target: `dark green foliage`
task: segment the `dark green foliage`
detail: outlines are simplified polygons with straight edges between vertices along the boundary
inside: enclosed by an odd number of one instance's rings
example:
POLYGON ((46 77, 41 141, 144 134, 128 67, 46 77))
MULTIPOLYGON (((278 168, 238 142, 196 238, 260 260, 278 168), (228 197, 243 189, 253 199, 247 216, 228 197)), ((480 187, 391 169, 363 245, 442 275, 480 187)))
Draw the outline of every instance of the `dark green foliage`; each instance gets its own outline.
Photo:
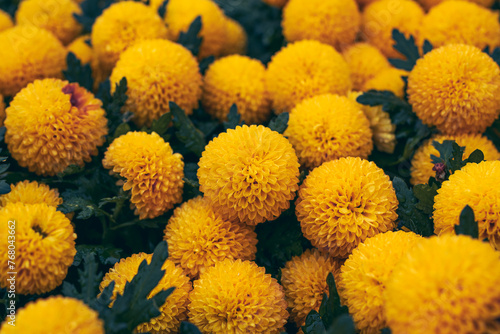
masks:
POLYGON ((124 76, 117 85, 116 84, 114 93, 111 96, 111 84, 108 77, 104 82, 100 84, 96 97, 100 99, 103 103, 103 107, 106 112, 106 117, 108 121, 109 134, 114 134, 119 125, 127 121, 131 114, 122 114, 121 109, 125 104, 128 98, 127 94, 127 80, 124 76))
POLYGON ((202 28, 202 16, 197 16, 190 25, 186 32, 180 32, 177 42, 182 45, 190 51, 194 56, 198 56, 200 47, 202 42, 203 38, 199 36, 199 34, 202 28))
POLYGON ((213 56, 208 56, 200 61, 199 64, 200 73, 203 75, 205 75, 206 70, 208 69, 211 64, 215 61, 215 57, 213 56))
POLYGON ((163 19, 165 18, 166 10, 166 8, 168 4, 169 0, 164 0, 160 6, 159 5, 158 12, 157 10, 159 16, 163 19))
MULTIPOLYGON (((397 29, 393 29, 392 34, 392 38, 394 42, 393 48, 398 51, 405 56, 406 60, 398 59, 389 59, 389 61, 394 67, 408 71, 411 71, 415 65, 418 59, 421 57, 418 46, 415 43, 415 39, 412 35, 408 38, 402 33, 397 29)), ((430 42, 426 40, 423 46, 423 53, 425 54, 431 51, 433 47, 430 42)))
POLYGON ((194 324, 184 321, 182 321, 180 326, 180 330, 179 333, 182 334, 201 334, 201 332, 194 324))
POLYGON ((101 15, 104 9, 110 6, 115 0, 84 0, 80 5, 82 10, 82 14, 73 14, 76 19, 83 27, 83 33, 90 33, 93 25, 97 17, 101 15))
POLYGON ((461 212, 459 221, 459 225, 455 225, 454 228, 457 235, 467 235, 473 238, 477 239, 479 236, 479 231, 478 224, 475 220, 473 209, 467 204, 461 212))
POLYGON ((495 48, 490 54, 490 47, 488 46, 487 45, 483 51, 483 52, 487 53, 500 67, 500 47, 495 48))
POLYGON ((66 59, 67 69, 63 71, 64 77, 71 83, 78 83, 82 87, 86 88, 88 91, 92 92, 94 82, 92 76, 92 72, 91 68, 89 64, 82 65, 80 60, 72 52, 68 52, 66 59))
POLYGON ((20 0, 0 0, 0 10, 2 10, 6 12, 12 17, 14 17, 20 2, 22 1, 20 0))
POLYGON ((120 257, 121 249, 111 247, 103 245, 82 245, 84 244, 76 246, 77 253, 76 254, 73 262, 73 266, 79 266, 83 259, 89 255, 96 255, 101 263, 105 265, 113 265, 119 261, 120 257))
POLYGON ((433 141, 433 146, 437 149, 440 154, 440 156, 431 155, 432 162, 436 165, 439 164, 444 167, 444 172, 445 174, 441 181, 447 180, 451 174, 465 166, 468 163, 478 163, 484 160, 484 154, 478 149, 472 152, 467 159, 463 160, 463 154, 466 148, 460 146, 453 140, 446 140, 441 143, 433 141))
MULTIPOLYGON (((10 165, 9 163, 5 163, 7 159, 7 156, 0 156, 0 195, 6 194, 10 192, 11 188, 10 187, 5 180, 7 176, 7 170, 9 169, 10 165)), ((1 127, 0 130, 0 134, 2 142, 5 131, 5 127, 1 127)), ((0 147, 0 155, 2 151, 0 147)))
POLYGON ((152 125, 146 132, 150 133, 154 132, 158 134, 160 136, 167 142, 170 137, 171 136, 167 134, 167 131, 170 127, 172 120, 172 114, 170 112, 163 114, 159 119, 155 120, 153 120, 152 125))
POLYGON ((88 252, 84 258, 84 266, 83 270, 78 269, 78 279, 81 291, 78 291, 74 284, 63 282, 62 288, 62 292, 64 296, 80 299, 89 305, 92 304, 99 292, 99 285, 103 276, 102 272, 98 272, 98 264, 95 260, 95 254, 92 252, 88 252))
POLYGON ((173 102, 169 102, 170 111, 173 116, 173 121, 174 125, 177 130, 175 134, 178 139, 185 145, 185 148, 193 153, 197 156, 200 157, 206 145, 205 137, 203 133, 198 129, 194 126, 190 119, 186 116, 185 112, 176 104, 173 102))
POLYGON ((227 117, 227 121, 223 122, 223 125, 226 131, 229 129, 234 129, 239 125, 243 124, 245 123, 241 120, 241 116, 238 112, 237 104, 233 104, 230 108, 230 110, 227 117))
POLYGON ((433 212, 434 198, 437 194, 437 190, 439 189, 439 184, 434 180, 426 184, 418 184, 413 187, 414 196, 418 199, 418 203, 416 204, 416 208, 426 214, 431 216, 433 212))
POLYGON ((289 113, 287 112, 283 112, 274 118, 270 121, 268 127, 272 130, 282 134, 284 133, 288 126, 289 117, 289 113))

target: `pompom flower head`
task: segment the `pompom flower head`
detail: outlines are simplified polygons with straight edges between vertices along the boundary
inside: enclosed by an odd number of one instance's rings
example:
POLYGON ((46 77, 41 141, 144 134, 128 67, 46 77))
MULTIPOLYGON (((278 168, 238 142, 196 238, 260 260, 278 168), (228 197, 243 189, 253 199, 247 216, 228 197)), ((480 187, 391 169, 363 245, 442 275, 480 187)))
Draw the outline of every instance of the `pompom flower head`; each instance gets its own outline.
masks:
POLYGON ((10 15, 2 10, 0 10, 0 32, 4 30, 8 29, 14 26, 14 24, 10 15))
POLYGON ((373 149, 372 134, 368 120, 358 104, 343 96, 326 94, 304 100, 292 110, 287 128, 284 134, 293 146, 299 158, 299 162, 307 168, 311 169, 319 166, 324 162, 350 156, 358 156, 366 159, 373 149))
MULTIPOLYGON (((148 299, 160 292, 175 286, 175 289, 167 299, 163 305, 159 305, 160 315, 152 319, 147 323, 140 324, 135 330, 138 334, 147 332, 152 334, 169 333, 177 333, 181 322, 186 319, 187 315, 188 295, 192 288, 190 280, 183 272, 181 268, 176 267, 174 263, 167 259, 163 264, 162 268, 165 272, 158 284, 151 292, 148 299)), ((112 299, 114 300, 118 294, 123 294, 126 283, 130 282, 138 272, 140 264, 145 260, 151 264, 152 254, 138 253, 140 254, 134 254, 130 257, 121 259, 104 277, 99 287, 101 291, 113 281, 115 282, 112 299)))
POLYGON ((455 135, 466 133, 481 133, 494 122, 500 112, 500 69, 493 59, 476 47, 462 44, 452 44, 433 50, 420 59, 410 73, 408 80, 408 99, 418 117, 426 124, 434 126, 444 134, 455 135))
POLYGON ((222 49, 221 54, 226 55, 239 54, 244 55, 246 52, 248 44, 248 39, 246 31, 240 23, 230 18, 226 18, 226 40, 222 49))
POLYGON ((255 259, 257 239, 253 228, 241 223, 233 223, 223 219, 216 215, 206 199, 200 196, 186 202, 175 210, 164 231, 164 238, 169 246, 169 259, 181 266, 190 277, 195 278, 209 267, 227 258, 234 259, 251 260, 255 259))
POLYGON ((72 53, 80 60, 82 64, 87 64, 92 62, 93 55, 93 51, 91 46, 86 42, 90 41, 90 35, 84 35, 77 38, 70 43, 67 47, 67 51, 72 53))
POLYGON ((144 132, 129 132, 113 141, 106 152, 103 162, 104 167, 126 179, 122 189, 131 192, 131 206, 141 219, 158 217, 182 201, 183 180, 184 174, 183 170, 184 166, 181 154, 174 153, 169 144, 155 132, 148 134, 144 132))
POLYGON ((190 295, 189 314, 189 320, 197 326, 203 333, 224 334, 249 333, 280 333, 288 317, 287 306, 283 289, 270 274, 266 274, 264 268, 258 267, 254 262, 227 259, 214 265, 216 266, 207 269, 194 284, 194 288, 190 295))
POLYGON ((293 147, 282 135, 263 126, 247 126, 237 127, 219 135, 207 145, 199 162, 198 176, 201 190, 214 208, 214 211, 225 219, 243 222, 252 225, 275 219, 290 206, 289 201, 293 199, 298 188, 299 164, 293 147))
POLYGON ((407 77, 409 73, 403 70, 395 68, 388 68, 383 70, 378 73, 373 77, 365 82, 362 88, 363 91, 373 90, 377 90, 381 91, 386 90, 391 91, 395 95, 400 98, 404 98, 405 92, 405 82, 402 77, 405 76, 407 77))
POLYGON ((6 132, 5 139, 12 156, 20 165, 39 175, 45 175, 52 176, 65 170, 68 166, 73 164, 83 166, 85 162, 91 161, 91 156, 98 153, 97 147, 104 143, 104 137, 107 133, 107 123, 101 101, 95 98, 93 94, 77 84, 57 79, 44 79, 33 82, 17 94, 6 111, 7 117, 5 121, 6 132))
MULTIPOLYGON (((427 10, 441 3, 450 0, 418 0, 419 3, 427 10)), ((495 0, 466 0, 468 1, 486 7, 491 7, 495 0)))
POLYGON ((7 266, 9 258, 7 253, 8 245, 9 226, 15 226, 15 261, 17 273, 16 282, 16 293, 23 294, 39 294, 51 291, 61 284, 64 279, 76 253, 75 244, 76 235, 68 218, 54 207, 46 204, 25 204, 19 203, 10 203, 0 209, 0 220, 5 223, 0 224, 0 248, 5 250, 2 256, 2 262, 0 276, 1 280, 0 287, 5 288, 8 283, 7 279, 9 270, 7 266))
POLYGON ((273 102, 273 107, 277 113, 291 111, 295 105, 303 100, 317 95, 329 93, 342 95, 346 95, 352 86, 349 68, 342 56, 331 46, 310 40, 305 40, 288 45, 273 56, 267 70, 266 81, 268 91, 273 102))
POLYGON ((121 56, 112 72, 110 79, 113 90, 123 77, 127 77, 127 99, 125 109, 134 113, 134 120, 138 126, 150 126, 153 120, 158 119, 161 115, 170 111, 168 102, 174 102, 182 108, 187 114, 191 114, 193 109, 198 107, 198 102, 202 92, 202 80, 197 61, 187 49, 180 45, 167 40, 156 39, 138 42, 126 50, 121 56))
POLYGON ((3 207, 10 203, 35 204, 44 203, 50 206, 57 208, 63 201, 59 194, 58 190, 49 188, 49 186, 34 181, 32 182, 26 180, 11 186, 11 191, 7 194, 0 196, 0 206, 3 207))
POLYGON ((296 214, 301 226, 303 234, 316 247, 334 257, 347 258, 354 248, 367 238, 394 229, 397 216, 395 211, 398 205, 398 201, 391 181, 382 169, 378 168, 374 163, 360 158, 349 157, 327 162, 313 170, 306 178, 299 191, 299 196, 296 202, 296 214))
POLYGON ((385 311, 387 322, 393 333, 424 333, 459 334, 497 332, 500 313, 500 261, 499 254, 485 243, 466 236, 446 236, 424 239, 416 245, 414 249, 401 259, 386 284, 385 303, 385 311))

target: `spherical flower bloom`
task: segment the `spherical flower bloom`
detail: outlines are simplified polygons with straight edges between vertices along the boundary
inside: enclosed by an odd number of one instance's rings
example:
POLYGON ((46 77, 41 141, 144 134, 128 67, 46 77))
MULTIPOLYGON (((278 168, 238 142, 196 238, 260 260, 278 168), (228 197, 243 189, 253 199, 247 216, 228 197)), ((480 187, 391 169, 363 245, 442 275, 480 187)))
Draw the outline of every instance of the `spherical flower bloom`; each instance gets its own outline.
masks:
POLYGON ((167 40, 156 39, 138 42, 123 52, 112 73, 110 79, 113 90, 123 77, 127 78, 128 89, 127 93, 128 98, 124 109, 134 113, 134 120, 138 126, 146 125, 150 126, 153 120, 158 119, 161 115, 170 111, 169 106, 170 101, 174 102, 184 109, 187 114, 191 114, 193 109, 198 107, 198 102, 202 93, 202 77, 199 71, 198 63, 190 51, 178 44, 167 40))
MULTIPOLYGON (((421 5, 427 10, 434 6, 435 6, 445 1, 450 1, 448 0, 418 0, 421 5)), ((472 2, 485 7, 491 7, 494 2, 494 0, 468 0, 466 1, 472 2)))
POLYGON ((393 92, 396 96, 400 98, 404 98, 405 92, 405 81, 401 78, 404 76, 408 77, 409 72, 400 69, 394 68, 389 68, 384 70, 383 70, 377 74, 372 78, 366 81, 362 89, 364 91, 373 90, 377 90, 381 91, 386 90, 393 92))
POLYGON ((82 27, 73 15, 83 13, 80 7, 74 0, 23 0, 20 4, 16 14, 16 21, 18 25, 26 25, 33 26, 45 29, 51 32, 65 45, 69 43, 80 34, 82 27))
POLYGON ((362 32, 366 41, 380 49, 383 54, 389 58, 402 58, 401 54, 393 48, 392 33, 393 29, 397 29, 408 37, 411 35, 417 37, 424 14, 423 9, 415 2, 411 0, 381 0, 372 3, 365 8, 362 17, 362 32))
POLYGON ((166 142, 155 132, 148 134, 144 132, 129 132, 113 141, 106 151, 103 166, 108 169, 126 179, 123 189, 131 192, 131 207, 141 219, 158 217, 182 201, 183 181, 184 174, 183 170, 184 166, 181 154, 174 153, 168 142, 166 142))
POLYGON ((269 5, 280 8, 284 7, 287 4, 288 0, 261 0, 264 2, 268 4, 269 5))
POLYGON ((222 55, 240 54, 243 55, 245 54, 247 49, 248 39, 246 32, 242 26, 236 21, 227 17, 226 22, 226 27, 227 31, 226 40, 223 48, 221 52, 222 55))
POLYGON ((298 188, 299 164, 293 147, 282 135, 263 126, 244 126, 231 129, 215 138, 207 145, 199 162, 198 176, 200 185, 200 189, 213 207, 215 213, 221 215, 223 219, 243 222, 252 225, 275 219, 290 206, 289 201, 293 199, 298 188))
POLYGON ((434 208, 434 225, 435 233, 439 235, 444 234, 454 233, 454 226, 459 224, 460 213, 467 204, 473 209, 476 222, 478 222, 479 230, 479 238, 482 240, 487 238, 492 246, 500 250, 500 191, 497 186, 499 175, 500 177, 500 161, 484 161, 478 164, 470 163, 450 176, 449 180, 444 182, 435 197, 434 208))
MULTIPOLYGON (((192 287, 190 280, 183 272, 181 268, 176 267, 174 263, 167 259, 161 268, 166 272, 159 283, 151 292, 148 297, 149 299, 158 293, 171 287, 175 287, 173 293, 168 297, 163 305, 159 305, 160 315, 152 319, 147 323, 140 324, 134 331, 141 333, 147 332, 156 334, 163 333, 176 333, 178 332, 181 321, 186 320, 187 315, 188 297, 192 287)), ((138 253, 140 254, 134 254, 130 257, 121 259, 104 277, 99 287, 101 291, 113 281, 115 282, 112 299, 114 300, 118 294, 123 294, 126 284, 131 281, 138 272, 140 264, 145 260, 151 264, 152 254, 138 253)))
POLYGON ((388 325, 394 333, 428 333, 457 334, 497 332, 500 313, 500 261, 499 254, 483 242, 462 235, 435 237, 421 240, 412 251, 402 258, 387 281, 385 295, 385 313, 388 325))
POLYGON ((5 223, 0 224, 0 247, 6 251, 1 255, 2 261, 0 275, 1 280, 0 287, 4 288, 9 284, 7 280, 9 271, 7 265, 9 260, 7 251, 10 239, 9 227, 15 226, 15 259, 17 275, 16 280, 16 293, 23 294, 39 294, 51 291, 61 284, 64 279, 76 253, 75 244, 76 235, 69 219, 55 208, 44 203, 38 204, 26 204, 18 202, 8 204, 0 209, 0 220, 5 223))
POLYGON ((452 44, 433 50, 417 61, 408 78, 408 99, 418 117, 426 124, 434 126, 444 134, 455 135, 466 133, 483 133, 487 127, 491 125, 500 114, 500 68, 488 55, 475 47, 462 44, 452 44))
POLYGON ((0 32, 14 26, 12 19, 9 14, 1 10, 0 11, 0 32))
POLYGON ((445 140, 452 140, 456 141, 458 145, 465 147, 463 158, 467 158, 471 153, 477 149, 481 150, 483 152, 485 160, 500 160, 500 153, 489 139, 479 134, 473 134, 471 135, 463 135, 453 136, 441 135, 435 136, 424 143, 415 153, 411 162, 411 182, 413 185, 427 183, 430 177, 435 176, 436 172, 432 170, 434 166, 432 162, 431 155, 440 156, 439 152, 433 147, 433 140, 441 143, 445 140))
POLYGON ((328 93, 346 95, 352 86, 349 67, 341 55, 331 46, 315 41, 300 41, 286 46, 273 56, 268 66, 266 77, 266 84, 272 100, 274 109, 278 113, 291 110, 298 103, 307 98, 328 93))
POLYGON ((347 258, 354 248, 367 238, 394 229, 397 216, 395 211, 398 206, 398 201, 391 181, 384 171, 371 162, 356 157, 349 157, 327 162, 315 169, 309 174, 299 190, 299 196, 296 202, 296 212, 304 236, 311 241, 314 246, 334 257, 347 258))
POLYGON ((373 149, 372 132, 370 128, 370 123, 358 104, 343 96, 326 94, 304 100, 295 107, 291 112, 287 128, 284 134, 293 146, 302 165, 310 169, 320 166, 324 162, 350 156, 358 156, 366 159, 373 149))
POLYGON ((339 50, 344 46, 350 45, 354 42, 360 27, 361 16, 355 0, 289 0, 283 11, 283 19, 282 21, 283 33, 288 42, 292 42, 309 39, 316 40, 334 47, 339 50))
POLYGON ((77 38, 70 43, 67 47, 67 51, 72 53, 80 60, 82 64, 86 64, 91 63, 93 56, 93 51, 91 46, 86 42, 90 40, 90 35, 84 35, 77 38))
POLYGON ((97 312, 89 307, 83 302, 77 299, 59 296, 52 296, 46 299, 38 299, 29 303, 23 308, 21 308, 16 316, 15 326, 11 326, 5 321, 0 331, 4 334, 27 333, 68 333, 91 334, 105 334, 104 325, 97 312))
POLYGON ((45 203, 49 206, 58 207, 63 201, 59 194, 58 190, 49 188, 49 186, 35 181, 31 182, 26 180, 11 186, 11 191, 7 194, 0 196, 0 207, 3 207, 10 203, 35 204, 45 203))
POLYGON ((0 74, 0 94, 10 96, 14 95, 28 84, 37 79, 50 78, 62 78, 62 72, 66 65, 66 50, 58 39, 48 31, 39 28, 26 26, 17 26, 0 33, 0 60, 0 74))
POLYGON ((184 203, 175 210, 165 229, 164 239, 169 243, 169 259, 182 267, 189 277, 195 278, 209 267, 227 258, 233 259, 254 260, 256 251, 257 238, 253 228, 241 223, 233 223, 223 219, 216 214, 206 199, 199 196, 184 203))
POLYGON ((341 269, 340 280, 340 293, 360 332, 378 334, 382 328, 387 326, 383 309, 384 303, 383 297, 386 283, 395 267, 402 257, 406 255, 423 238, 412 232, 401 231, 395 232, 389 232, 378 234, 360 243, 345 262, 341 269))
POLYGON ((197 326, 204 333, 222 334, 245 333, 280 333, 288 317, 287 306, 283 289, 270 274, 266 274, 264 268, 258 267, 254 262, 227 259, 216 264, 201 274, 199 279, 194 282, 194 288, 190 295, 189 314, 189 320, 197 326))
POLYGON ((110 72, 118 60, 122 52, 132 45, 139 41, 150 39, 166 38, 168 33, 164 23, 156 10, 140 2, 128 1, 124 1, 113 4, 103 11, 102 15, 97 18, 92 28, 91 37, 92 45, 100 64, 104 70, 110 72))
POLYGON ((341 261, 327 256, 321 253, 316 249, 312 250, 307 249, 301 256, 294 256, 291 260, 286 263, 285 268, 281 268, 281 283, 284 287, 285 295, 288 306, 291 310, 291 319, 299 326, 303 326, 308 313, 313 309, 318 311, 323 297, 324 292, 328 294, 329 289, 326 280, 329 273, 333 273, 337 285, 340 272, 341 261))
POLYGON ((12 156, 20 166, 25 167, 39 175, 55 175, 73 164, 83 166, 85 162, 91 161, 91 156, 98 153, 97 147, 104 143, 104 137, 107 133, 107 123, 101 101, 95 98, 93 94, 77 84, 57 79, 45 79, 35 81, 20 91, 14 98, 6 112, 7 116, 5 123, 6 131, 5 140, 12 156))
POLYGON ((265 121, 269 118, 271 111, 271 102, 265 86, 265 80, 266 70, 263 64, 259 61, 245 56, 233 55, 215 61, 207 70, 204 78, 202 104, 204 108, 208 113, 221 121, 225 121, 232 105, 236 104, 238 112, 246 124, 261 123, 265 121))

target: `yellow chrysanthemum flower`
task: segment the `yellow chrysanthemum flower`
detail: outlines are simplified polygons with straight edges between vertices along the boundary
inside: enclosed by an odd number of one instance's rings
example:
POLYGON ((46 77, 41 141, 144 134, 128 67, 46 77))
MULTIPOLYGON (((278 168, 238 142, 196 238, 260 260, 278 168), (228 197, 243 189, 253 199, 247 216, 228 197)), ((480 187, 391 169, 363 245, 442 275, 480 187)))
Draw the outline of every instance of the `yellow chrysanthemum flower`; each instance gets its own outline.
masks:
POLYGON ((134 113, 134 121, 140 126, 146 125, 150 126, 153 120, 170 111, 169 106, 169 101, 176 102, 187 114, 191 114, 193 109, 198 107, 198 102, 202 93, 202 77, 199 71, 198 62, 188 50, 179 44, 166 40, 157 39, 138 42, 123 52, 110 77, 111 85, 113 90, 123 77, 127 78, 128 89, 127 94, 128 98, 124 109, 134 113))
POLYGON ((14 24, 12 19, 9 14, 1 10, 0 11, 0 32, 4 30, 8 29, 14 26, 14 24))
POLYGON ((266 77, 266 84, 272 100, 274 110, 278 113, 292 110, 294 106, 303 100, 314 96, 328 93, 346 95, 352 86, 349 67, 343 57, 331 46, 315 41, 306 40, 290 44, 274 55, 268 66, 266 77))
POLYGON ((168 241, 169 259, 182 267, 191 278, 195 278, 209 267, 227 258, 233 259, 254 260, 256 251, 257 238, 253 228, 241 223, 233 223, 223 219, 216 214, 206 199, 199 196, 186 202, 175 210, 164 231, 164 240, 168 241))
POLYGON ((45 203, 49 206, 52 206, 56 208, 63 202, 63 199, 59 197, 59 193, 57 189, 52 189, 46 185, 35 181, 31 182, 26 180, 11 186, 11 191, 7 194, 0 196, 0 207, 3 207, 10 203, 37 204, 45 203))
POLYGON ((500 317, 500 263, 499 254, 486 244, 466 236, 443 236, 424 239, 398 263, 386 284, 385 303, 385 312, 388 325, 394 333, 404 333, 413 334, 422 333, 437 334, 498 333, 498 317, 500 317))
POLYGON ((402 231, 394 232, 388 232, 378 234, 360 243, 345 262, 341 269, 340 280, 341 287, 339 291, 356 324, 356 328, 363 334, 378 334, 382 328, 387 326, 383 309, 384 303, 383 297, 386 283, 395 267, 402 257, 406 255, 423 238, 411 232, 402 231))
POLYGON ((6 111, 7 117, 5 121, 6 132, 5 139, 12 157, 22 166, 39 175, 55 175, 73 164, 83 166, 85 162, 91 161, 91 156, 98 153, 97 147, 104 143, 104 137, 107 133, 107 123, 101 101, 95 98, 93 94, 77 84, 57 79, 35 80, 16 95, 6 111))
POLYGON ((72 52, 81 62, 82 64, 86 64, 91 63, 93 56, 93 52, 92 48, 86 41, 90 41, 90 35, 84 35, 77 38, 70 43, 66 48, 68 52, 72 52))
POLYGON ((389 58, 402 58, 401 54, 393 48, 392 32, 394 28, 404 33, 407 38, 411 35, 417 38, 424 14, 423 9, 415 2, 411 0, 381 0, 369 4, 365 9, 362 16, 362 31, 364 39, 381 50, 384 55, 389 58))
POLYGON ((215 61, 207 70, 204 78, 202 104, 204 108, 208 113, 221 121, 226 121, 231 105, 236 104, 240 115, 246 124, 261 123, 265 121, 269 118, 271 111, 271 101, 265 86, 265 80, 266 70, 263 64, 259 61, 245 56, 233 55, 215 61))
POLYGON ((201 190, 214 208, 214 211, 225 219, 243 222, 252 225, 275 219, 290 206, 289 201, 293 199, 298 188, 299 164, 293 147, 282 135, 263 126, 244 126, 231 129, 215 138, 207 145, 199 162, 198 176, 201 190))
POLYGON ((303 40, 316 40, 332 46, 338 50, 354 42, 360 27, 361 17, 355 0, 290 0, 284 8, 282 21, 283 33, 288 42, 293 42, 303 40))
POLYGON ((302 165, 310 169, 320 166, 322 163, 343 157, 358 156, 366 159, 373 149, 372 134, 369 121, 358 104, 343 96, 326 94, 304 100, 295 107, 291 112, 287 128, 284 134, 293 146, 302 165))
POLYGON ((288 0, 261 0, 264 2, 268 4, 269 5, 280 8, 284 7, 287 4, 288 0))
MULTIPOLYGON (((187 319, 187 315, 188 297, 192 287, 190 280, 183 272, 181 268, 176 267, 174 263, 167 259, 161 268, 166 272, 159 283, 149 294, 148 299, 160 292, 175 286, 173 293, 168 297, 163 305, 159 305, 159 309, 161 313, 158 317, 152 319, 147 323, 143 323, 134 330, 138 333, 150 333, 154 334, 167 333, 177 333, 181 322, 187 319)), ((112 299, 114 300, 118 294, 122 294, 124 290, 126 283, 131 281, 137 273, 140 265, 144 260, 151 264, 152 254, 138 253, 140 254, 134 254, 130 257, 121 259, 104 277, 99 287, 101 291, 113 281, 115 282, 112 299)))
POLYGON ((239 54, 243 55, 247 52, 248 38, 246 32, 242 26, 236 21, 227 17, 226 22, 226 27, 227 31, 226 40, 222 49, 221 54, 226 55, 239 54))
POLYGON ((337 285, 340 272, 341 260, 331 258, 321 253, 317 249, 311 250, 307 249, 301 256, 294 256, 291 260, 286 263, 285 268, 281 268, 281 283, 284 288, 287 303, 290 310, 291 318, 298 326, 303 326, 308 313, 313 309, 318 311, 323 297, 324 292, 328 294, 329 289, 326 280, 329 273, 333 273, 337 285))
MULTIPOLYGON (((419 3, 427 10, 441 3, 450 0, 418 0, 419 3)), ((467 1, 475 3, 485 7, 491 7, 495 0, 467 0, 467 1)))
POLYGON ((305 237, 311 241, 314 246, 334 257, 347 258, 354 248, 367 238, 394 229, 397 217, 396 210, 398 203, 392 183, 387 175, 372 162, 355 157, 349 157, 327 162, 315 169, 309 174, 299 190, 299 196, 296 202, 296 215, 301 224, 302 231, 305 237))
POLYGON ((10 228, 15 227, 15 270, 17 274, 15 291, 20 294, 39 294, 51 291, 61 284, 64 279, 76 253, 75 244, 76 235, 69 219, 55 208, 46 204, 27 204, 19 203, 10 203, 0 209, 0 221, 5 222, 0 225, 0 248, 4 250, 1 258, 0 287, 5 288, 8 283, 8 272, 13 271, 8 269, 8 255, 9 235, 10 228))
POLYGON ((73 298, 58 296, 52 296, 45 299, 38 299, 29 303, 23 308, 21 308, 16 316, 15 327, 4 322, 0 331, 2 334, 29 333, 33 334, 46 333, 58 333, 101 334, 105 333, 103 321, 99 317, 98 313, 89 307, 83 302, 73 298))
POLYGON ((436 172, 432 170, 434 166, 432 162, 431 155, 440 156, 439 152, 434 147, 432 143, 435 141, 441 143, 445 140, 455 140, 458 145, 466 147, 462 158, 467 158, 471 153, 477 149, 479 149, 483 152, 485 160, 500 160, 500 153, 489 139, 478 134, 474 134, 470 135, 447 136, 443 135, 435 136, 427 141, 420 147, 418 148, 413 157, 411 163, 411 182, 413 185, 427 183, 432 176, 436 176, 436 172))
POLYGON ((194 282, 194 288, 190 295, 189 314, 189 320, 197 326, 204 333, 222 334, 251 333, 280 333, 288 317, 287 305, 282 287, 278 283, 270 274, 266 274, 264 268, 258 267, 254 262, 227 259, 216 264, 201 274, 199 279, 194 282))
POLYGON ((484 161, 478 164, 470 163, 450 176, 449 180, 444 182, 435 197, 434 202, 434 227, 435 233, 439 235, 444 234, 455 233, 454 226, 459 224, 460 213, 467 204, 473 209, 476 222, 478 222, 480 239, 488 239, 491 245, 496 249, 500 249, 500 190, 498 187, 498 182, 500 175, 500 161, 484 161))
POLYGON ((0 94, 8 96, 13 96, 28 84, 37 79, 50 78, 62 78, 62 72, 66 67, 66 50, 58 39, 48 31, 39 28, 27 26, 17 26, 0 33, 0 60, 0 74, 0 94))
POLYGON ((108 72, 112 70, 122 53, 130 46, 139 41, 150 39, 167 38, 168 31, 163 21, 156 10, 140 2, 128 1, 124 1, 113 4, 103 11, 102 15, 97 18, 92 28, 91 39, 93 49, 103 69, 108 72))
POLYGON ((434 126, 444 134, 455 135, 466 133, 483 133, 487 127, 491 125, 500 114, 500 69, 493 59, 476 47, 462 44, 452 44, 433 50, 420 59, 410 73, 408 80, 408 99, 418 117, 427 125, 434 126))
POLYGON ((182 201, 183 181, 184 174, 183 170, 184 166, 181 154, 174 153, 168 142, 166 142, 155 132, 148 134, 144 132, 129 132, 113 141, 106 151, 103 166, 108 169, 126 179, 122 189, 131 192, 131 207, 141 219, 158 217, 182 201))
POLYGON ((400 69, 394 68, 389 68, 384 70, 383 70, 377 74, 372 78, 366 81, 362 89, 364 91, 373 90, 377 90, 381 91, 386 90, 393 92, 396 96, 400 98, 404 98, 405 92, 405 83, 402 77, 404 76, 408 76, 409 72, 400 69))

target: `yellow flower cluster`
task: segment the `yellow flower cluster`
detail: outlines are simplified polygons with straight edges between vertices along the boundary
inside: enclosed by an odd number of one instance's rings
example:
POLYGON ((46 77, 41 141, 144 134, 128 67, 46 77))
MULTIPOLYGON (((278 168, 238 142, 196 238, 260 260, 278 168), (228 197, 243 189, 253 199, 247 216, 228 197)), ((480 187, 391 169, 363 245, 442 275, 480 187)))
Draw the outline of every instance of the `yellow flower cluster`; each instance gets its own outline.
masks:
MULTIPOLYGON (((419 3, 427 10, 441 3, 447 1, 451 1, 449 0, 418 0, 419 3)), ((482 6, 487 7, 491 7, 495 0, 466 0, 472 3, 475 3, 482 6)))
POLYGON ((14 26, 12 19, 9 14, 1 10, 0 11, 0 32, 14 26))
POLYGON ((0 196, 0 207, 4 207, 10 203, 35 204, 39 204, 43 203, 56 208, 64 201, 59 196, 58 190, 49 188, 47 185, 39 183, 35 181, 31 182, 26 180, 17 183, 16 185, 11 185, 11 191, 7 194, 0 196))

